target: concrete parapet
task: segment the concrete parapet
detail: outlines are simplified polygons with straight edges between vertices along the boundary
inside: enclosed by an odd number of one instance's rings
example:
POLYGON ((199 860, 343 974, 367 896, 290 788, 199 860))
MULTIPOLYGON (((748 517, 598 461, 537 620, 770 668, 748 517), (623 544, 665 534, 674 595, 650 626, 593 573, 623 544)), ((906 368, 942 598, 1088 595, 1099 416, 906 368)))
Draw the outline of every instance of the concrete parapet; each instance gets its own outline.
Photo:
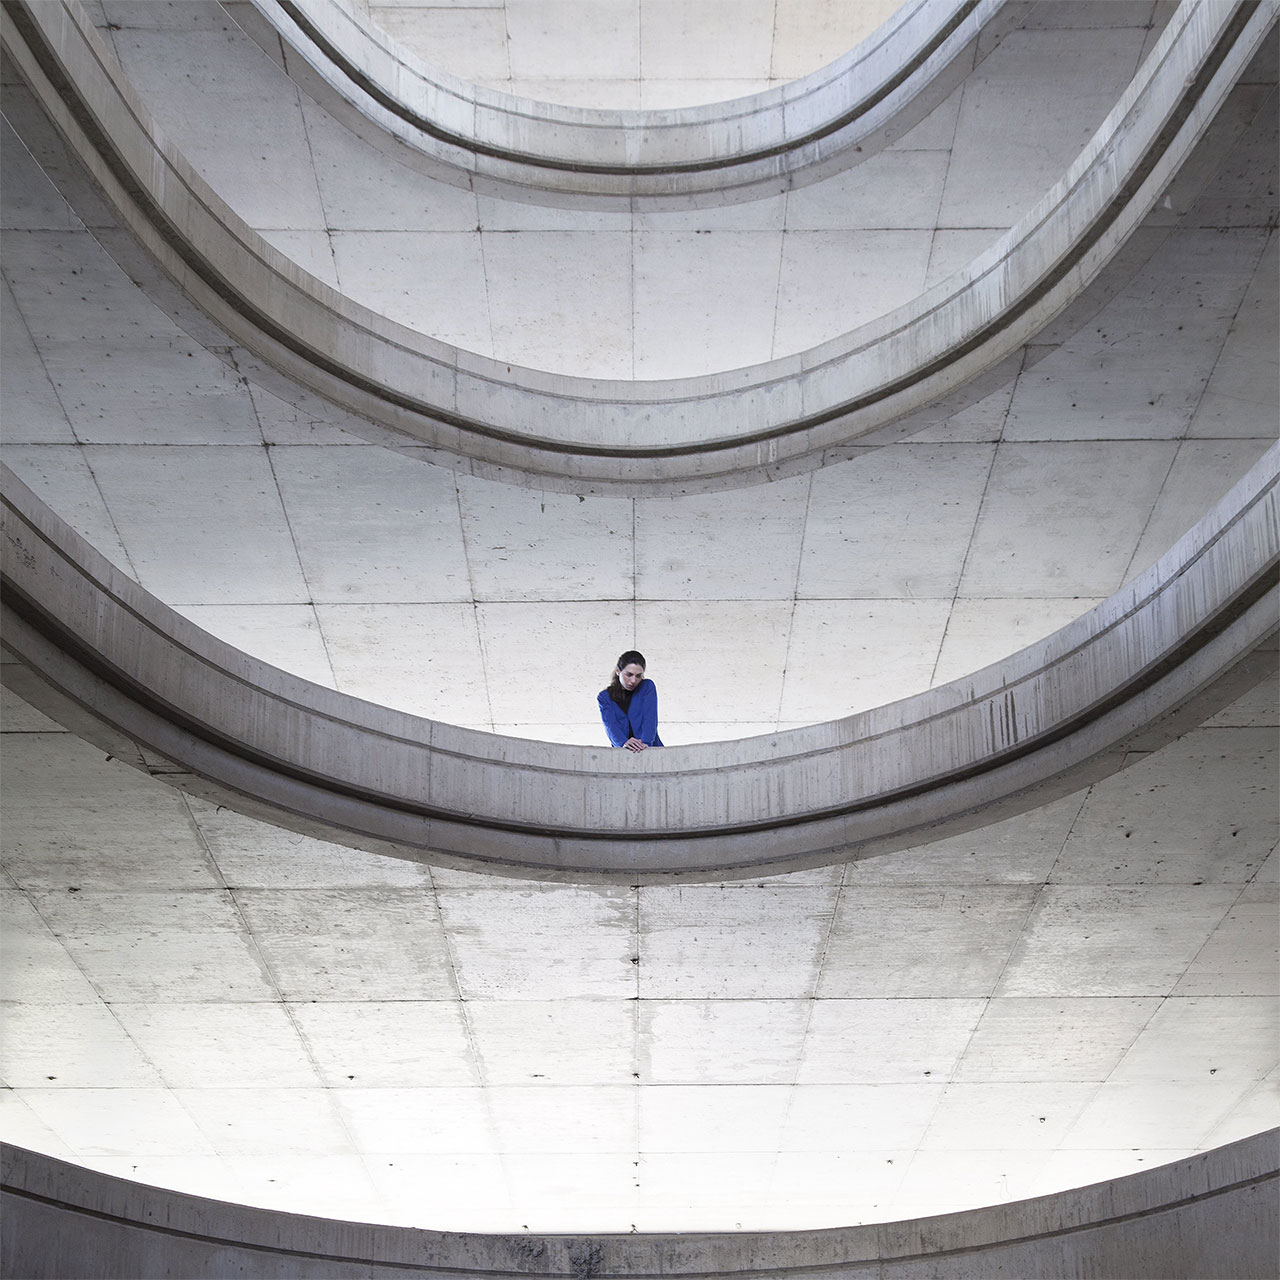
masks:
POLYGON ((572 1236, 484 1235, 340 1222, 225 1203, 131 1183, 12 1146, 3 1148, 3 1273, 15 1280, 46 1280, 251 1275, 257 1277, 497 1277, 668 1277, 678 1280, 806 1276, 875 1277, 881 1280, 1015 1276, 1028 1280, 1081 1276, 1118 1280, 1244 1279, 1273 1277, 1280 1240, 1280 1129, 1131 1176, 1025 1201, 910 1221, 807 1232, 572 1236))
POLYGON ((293 397, 320 397, 403 442, 418 442, 432 458, 492 475, 570 491, 685 491, 748 483, 820 464, 841 445, 892 440, 923 425, 912 417, 985 392, 984 378, 1005 379, 1032 340, 1043 344, 1083 311, 1117 256, 1151 251, 1182 211, 1170 189, 1200 146, 1223 147, 1210 133, 1221 117, 1257 110, 1258 93, 1232 94, 1273 27, 1280 4, 1184 0, 1130 87, 1065 176, 1019 224, 963 271, 899 309, 807 352, 726 373, 656 383, 594 381, 517 368, 448 346, 381 317, 307 275, 242 222, 195 173, 152 122, 74 0, 19 3, 3 8, 5 49, 19 75, 6 77, 6 108, 12 122, 113 256, 207 346, 233 351, 239 372, 293 385, 293 397))
POLYGON ((9 474, 5 477, 3 562, 6 684, 68 727, 125 760, 179 787, 304 833, 419 860, 546 878, 639 880, 678 876, 718 879, 797 869, 917 844, 995 821, 1081 787, 1183 732, 1273 668, 1280 535, 1276 511, 1280 446, 1275 446, 1173 550, 1117 594, 1047 639, 961 680, 846 719, 756 738, 632 753, 512 739, 433 722, 321 688, 258 661, 203 632, 120 573, 9 474))
POLYGON ((1029 9, 1024 0, 917 0, 904 6, 874 35, 821 70, 784 86, 730 102, 671 110, 617 111, 578 108, 523 99, 480 87, 425 65, 344 0, 245 0, 226 6, 240 24, 307 92, 369 143, 444 180, 485 191, 536 190, 544 197, 588 196, 602 202, 633 201, 689 207, 739 199, 817 178, 869 158, 902 135, 940 102, 1029 9))

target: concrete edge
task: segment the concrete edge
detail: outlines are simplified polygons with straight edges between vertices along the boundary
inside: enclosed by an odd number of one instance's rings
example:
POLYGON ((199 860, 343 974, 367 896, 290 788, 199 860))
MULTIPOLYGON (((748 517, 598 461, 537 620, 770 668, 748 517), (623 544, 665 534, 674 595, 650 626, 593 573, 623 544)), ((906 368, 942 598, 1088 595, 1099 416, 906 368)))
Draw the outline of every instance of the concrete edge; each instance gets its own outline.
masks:
POLYGON ((1028 10, 1023 0, 915 0, 852 50, 811 75, 777 89, 729 102, 662 111, 591 110, 539 102, 481 88, 428 66, 343 1, 243 0, 224 5, 240 25, 310 96, 376 147, 432 174, 468 185, 478 178, 487 188, 589 196, 607 205, 621 201, 684 207, 747 198, 748 193, 803 181, 811 168, 824 175, 873 155, 925 116, 1028 10))
POLYGON ((4 476, 3 562, 6 684, 67 727, 172 785, 305 834, 415 859, 523 876, 571 879, 722 878, 791 870, 928 842, 1020 812, 1123 767, 1131 753, 1169 741, 1275 667, 1277 520, 1278 444, 1175 548, 1126 588, 1045 640, 961 680, 845 719, 758 738, 630 753, 505 738, 425 720, 315 686, 241 653, 180 617, 107 562, 7 471, 4 476))
MULTIPOLYGON (((895 312, 809 353, 738 371, 664 383, 598 382, 517 369, 443 345, 378 316, 301 272, 238 219, 195 174, 147 117, 74 0, 34 5, 5 0, 5 44, 38 104, 25 104, 17 87, 9 91, 19 133, 40 129, 31 117, 46 114, 90 176, 80 184, 60 173, 73 205, 101 207, 100 191, 129 232, 182 292, 213 321, 210 345, 241 344, 288 379, 364 420, 501 475, 560 488, 685 490, 754 482, 787 466, 818 464, 830 449, 853 440, 869 440, 1005 361, 1081 296, 1138 229, 1214 120, 1280 13, 1278 0, 1221 4, 1185 0, 1115 111, 1063 179, 1024 221, 963 272, 895 312)), ((89 224, 119 259, 119 231, 93 225, 89 224)), ((1157 210, 1153 218, 1167 232, 1174 219, 1157 210)), ((147 285, 147 268, 129 270, 147 285)))
POLYGON ((10 1145, 0 1148, 1 1183, 7 1205, 4 1247, 10 1277, 199 1275, 252 1273, 253 1259, 273 1276, 322 1274, 575 1277, 775 1277, 804 1275, 1077 1275, 1141 1277, 1266 1275, 1274 1260, 1280 1211, 1280 1129, 1273 1129, 1157 1168, 1042 1197, 928 1218, 812 1231, 601 1235, 489 1235, 344 1222, 233 1204, 134 1183, 10 1145), (22 1217, 37 1207, 60 1226, 59 1240, 84 1239, 81 1271, 9 1269, 21 1255, 42 1256, 22 1217), (1224 1202, 1234 1221, 1199 1241, 1179 1218, 1185 1211, 1212 1207, 1224 1202), (1158 1242, 1160 1233, 1171 1234, 1189 1265, 1186 1271, 1168 1271, 1169 1246, 1158 1242), (110 1237, 109 1261, 95 1237, 104 1227, 133 1229, 110 1237), (361 1271, 317 1271, 324 1263, 362 1267, 361 1271), (1124 1229, 1137 1224, 1148 1239, 1135 1241, 1124 1229), (1010 1256, 1022 1259, 1022 1270, 1006 1271, 1010 1256), (197 1268, 200 1258, 217 1264, 218 1271, 197 1268))

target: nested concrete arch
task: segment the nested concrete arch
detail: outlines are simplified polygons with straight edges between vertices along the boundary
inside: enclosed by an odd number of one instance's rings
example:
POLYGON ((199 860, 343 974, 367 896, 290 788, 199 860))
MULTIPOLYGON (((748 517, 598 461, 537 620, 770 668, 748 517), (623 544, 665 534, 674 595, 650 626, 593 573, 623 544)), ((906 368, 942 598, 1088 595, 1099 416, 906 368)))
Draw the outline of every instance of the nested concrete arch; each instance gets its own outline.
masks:
POLYGON ((1280 534, 1276 507, 1280 446, 1275 446, 1176 547, 1129 586, 1053 636, 960 681, 842 720, 760 738, 666 749, 641 755, 510 739, 436 723, 325 690, 251 658, 189 624, 110 565, 12 476, 6 476, 4 547, 6 682, 25 698, 112 753, 180 787, 301 832, 405 857, 521 875, 582 879, 720 878, 790 870, 903 847, 1021 812, 1123 767, 1131 752, 1164 743, 1273 669, 1280 534))
POLYGON ((911 0, 871 37, 820 70, 778 89, 721 104, 638 113, 577 108, 513 97, 483 88, 426 65, 343 0, 304 4, 293 0, 253 0, 232 7, 238 21, 312 96, 367 141, 448 181, 499 191, 512 188, 550 198, 584 196, 609 201, 677 202, 682 206, 746 199, 758 191, 807 181, 867 159, 923 118, 1026 12, 1027 5, 1006 0, 911 0))
MULTIPOLYGON (((1222 150, 1212 126, 1232 114, 1232 87, 1245 72, 1275 19, 1275 4, 1210 5, 1187 0, 1101 131, 1060 183, 1018 227, 963 272, 907 306, 810 352, 729 373, 658 383, 589 381, 519 369, 452 348, 385 320, 311 279, 234 217, 157 132, 84 18, 63 5, 6 8, 7 39, 39 105, 15 91, 10 104, 15 120, 38 152, 48 154, 46 111, 92 175, 79 197, 96 208, 101 189, 127 227, 216 325, 198 322, 216 347, 230 337, 295 381, 375 423, 432 446, 439 457, 496 475, 574 490, 724 487, 819 464, 833 446, 853 439, 871 443, 910 431, 910 414, 941 399, 976 395, 982 377, 1020 360, 1029 340, 1048 341, 1045 326, 1064 313, 1079 316, 1116 254, 1148 252, 1177 219, 1169 187, 1199 149, 1222 150)), ((123 247, 118 228, 102 231, 139 278, 156 272, 149 259, 123 247)))

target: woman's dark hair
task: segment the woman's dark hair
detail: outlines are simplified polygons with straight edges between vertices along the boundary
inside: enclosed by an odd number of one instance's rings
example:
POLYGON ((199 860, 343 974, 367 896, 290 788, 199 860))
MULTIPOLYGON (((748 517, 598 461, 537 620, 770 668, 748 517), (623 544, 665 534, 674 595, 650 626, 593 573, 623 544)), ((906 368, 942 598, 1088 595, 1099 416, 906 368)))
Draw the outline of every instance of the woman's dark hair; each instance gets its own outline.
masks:
POLYGON ((644 657, 639 651, 629 650, 620 655, 615 665, 615 669, 607 691, 612 701, 625 711, 629 709, 632 692, 624 689, 620 681, 618 673, 624 668, 632 664, 639 665, 643 670, 647 665, 644 657))

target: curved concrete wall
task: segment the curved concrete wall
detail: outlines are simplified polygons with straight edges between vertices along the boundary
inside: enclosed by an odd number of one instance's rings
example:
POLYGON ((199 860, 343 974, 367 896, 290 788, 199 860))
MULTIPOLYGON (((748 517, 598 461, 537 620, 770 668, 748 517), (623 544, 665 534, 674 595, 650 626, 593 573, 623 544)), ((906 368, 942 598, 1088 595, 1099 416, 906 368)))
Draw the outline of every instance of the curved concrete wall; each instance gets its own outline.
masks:
POLYGON ((289 828, 403 856, 519 874, 581 878, 723 877, 795 869, 936 838, 1032 807, 1123 766, 1127 750, 1163 743, 1270 668, 1274 653, 1255 651, 1276 629, 1275 572, 1280 556, 1276 501, 1280 446, 1276 446, 1176 547, 1129 586, 1051 637, 960 681, 842 720, 757 739, 631 753, 508 739, 427 721, 314 686, 236 651, 184 620, 111 566, 10 475, 5 478, 4 555, 6 646, 20 661, 5 667, 5 682, 68 727, 176 785, 289 828))
POLYGON ((467 83, 423 64, 342 0, 253 0, 232 10, 249 34, 323 105, 368 141, 445 179, 482 189, 516 188, 616 199, 690 204, 749 198, 753 192, 808 181, 872 156, 925 116, 973 67, 976 52, 986 53, 1027 8, 1010 0, 915 0, 902 8, 875 35, 820 71, 781 88, 728 103, 657 112, 587 110, 511 97, 467 83))
POLYGON ((18 1148, 3 1148, 3 1274, 30 1279, 250 1275, 257 1277, 518 1277, 750 1277, 804 1275, 881 1278, 1018 1276, 1025 1280, 1071 1276, 1161 1280, 1211 1276, 1218 1280, 1273 1276, 1280 1239, 1280 1130, 1273 1130, 1194 1157, 1116 1180, 1041 1198, 933 1218, 813 1232, 599 1236, 477 1235, 349 1223, 259 1210, 152 1188, 96 1173, 18 1148))
MULTIPOLYGON (((896 312, 808 352, 730 373, 659 383, 598 382, 521 370, 446 346, 386 320, 303 274, 231 213, 166 142, 133 96, 90 24, 69 2, 6 6, 5 43, 36 101, 10 91, 10 117, 39 154, 48 149, 40 135, 46 112, 92 181, 57 174, 63 193, 101 222, 99 190, 147 253, 214 322, 208 345, 226 345, 227 335, 289 378, 368 420, 428 444, 443 458, 495 474, 573 490, 720 487, 814 465, 836 444, 903 433, 903 418, 953 393, 965 397, 980 375, 1020 357, 1021 347, 1068 307, 1074 315, 1112 257, 1140 238, 1148 253, 1178 213, 1154 206, 1202 141, 1276 19, 1278 2, 1232 4, 1185 0, 1131 87, 1057 187, 1013 230, 960 274, 896 312), (1132 236, 1150 213, 1150 235, 1132 236)), ((109 230, 98 233, 144 284, 157 274, 154 261, 122 247, 123 237, 109 230)))

